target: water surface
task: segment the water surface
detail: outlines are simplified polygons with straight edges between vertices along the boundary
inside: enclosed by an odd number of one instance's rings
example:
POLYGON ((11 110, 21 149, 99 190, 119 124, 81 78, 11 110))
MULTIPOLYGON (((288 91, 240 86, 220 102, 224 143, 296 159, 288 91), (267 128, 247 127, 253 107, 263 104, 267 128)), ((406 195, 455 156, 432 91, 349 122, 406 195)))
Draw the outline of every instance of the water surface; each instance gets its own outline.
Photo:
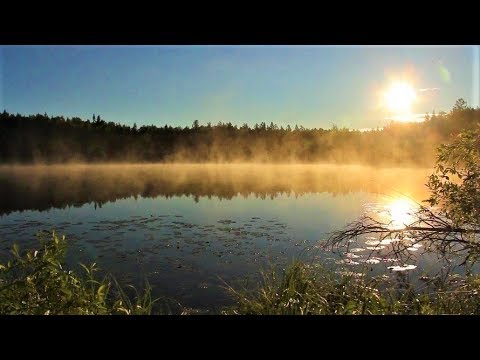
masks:
MULTIPOLYGON (((15 241, 22 246, 36 245, 35 233, 53 229, 66 236, 69 242, 68 261, 72 266, 80 262, 96 262, 102 269, 115 275, 121 281, 139 286, 146 277, 154 288, 154 294, 173 297, 185 306, 203 309, 213 309, 232 303, 221 286, 251 279, 249 284, 255 284, 260 269, 270 265, 282 267, 294 258, 310 256, 325 264, 338 264, 339 260, 333 253, 318 253, 319 243, 329 231, 341 228, 356 218, 368 207, 386 208, 398 223, 407 219, 411 204, 426 198, 428 194, 424 185, 431 169, 375 168, 356 166, 311 165, 98 165, 0 166, 0 251, 6 252, 15 241)), ((364 256, 360 247, 350 257, 352 265, 361 263, 362 258, 373 266, 388 266, 380 258, 364 256)))

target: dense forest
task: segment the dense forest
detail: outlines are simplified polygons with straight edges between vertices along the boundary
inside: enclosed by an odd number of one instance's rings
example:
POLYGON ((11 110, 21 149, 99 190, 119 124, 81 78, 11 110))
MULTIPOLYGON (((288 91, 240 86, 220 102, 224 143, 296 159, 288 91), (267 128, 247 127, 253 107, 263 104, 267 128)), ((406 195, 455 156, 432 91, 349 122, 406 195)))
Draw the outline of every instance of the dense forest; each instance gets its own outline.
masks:
POLYGON ((10 114, 6 111, 0 114, 0 163, 54 163, 77 162, 276 162, 319 162, 388 165, 432 165, 435 159, 435 148, 463 129, 470 129, 478 126, 480 119, 480 109, 468 107, 465 101, 460 98, 450 112, 428 115, 422 123, 404 123, 392 122, 384 128, 365 131, 334 127, 330 129, 307 129, 301 126, 289 127, 280 127, 271 122, 269 126, 263 122, 251 128, 246 124, 240 127, 227 123, 201 125, 196 119, 191 127, 153 126, 131 127, 104 120, 98 115, 89 120, 59 116, 10 114))

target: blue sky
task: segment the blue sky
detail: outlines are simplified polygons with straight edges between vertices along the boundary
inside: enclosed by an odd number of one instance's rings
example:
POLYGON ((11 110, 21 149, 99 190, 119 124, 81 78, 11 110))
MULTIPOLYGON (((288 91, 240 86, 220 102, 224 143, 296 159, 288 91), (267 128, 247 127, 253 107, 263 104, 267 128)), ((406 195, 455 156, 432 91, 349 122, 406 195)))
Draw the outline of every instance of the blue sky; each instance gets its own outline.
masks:
POLYGON ((474 84, 473 77, 478 77, 478 49, 471 46, 393 46, 387 47, 367 46, 267 46, 0 46, 0 106, 10 112, 25 114, 47 113, 51 115, 77 116, 90 119, 94 112, 106 120, 132 125, 190 125, 197 118, 202 124, 219 121, 253 125, 260 122, 330 128, 333 124, 355 128, 383 126, 391 114, 383 107, 380 94, 392 84, 401 79, 406 80, 417 92, 417 100, 412 106, 412 111, 419 116, 430 111, 449 111, 457 99, 462 97, 471 105, 478 106, 478 79, 474 84))

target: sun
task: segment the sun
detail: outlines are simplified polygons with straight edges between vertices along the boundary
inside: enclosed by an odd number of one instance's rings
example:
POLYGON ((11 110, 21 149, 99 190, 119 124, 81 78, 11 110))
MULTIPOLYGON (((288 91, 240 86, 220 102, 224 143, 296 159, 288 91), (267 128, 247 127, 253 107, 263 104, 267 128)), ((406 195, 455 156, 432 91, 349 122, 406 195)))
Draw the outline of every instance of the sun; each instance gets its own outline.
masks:
POLYGON ((411 114, 411 109, 414 102, 416 98, 416 93, 414 88, 409 84, 405 82, 398 82, 393 84, 384 94, 385 104, 389 111, 390 111, 396 115, 402 115, 411 114))

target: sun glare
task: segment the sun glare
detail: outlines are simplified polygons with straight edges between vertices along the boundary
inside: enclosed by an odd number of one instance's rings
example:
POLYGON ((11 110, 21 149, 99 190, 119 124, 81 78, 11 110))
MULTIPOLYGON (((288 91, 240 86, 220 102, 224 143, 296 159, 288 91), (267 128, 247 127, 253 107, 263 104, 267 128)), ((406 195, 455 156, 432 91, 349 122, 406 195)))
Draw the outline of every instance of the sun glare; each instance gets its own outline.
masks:
POLYGON ((416 93, 413 87, 409 84, 405 82, 399 82, 393 84, 384 94, 385 105, 389 111, 396 115, 406 115, 411 114, 412 105, 416 98, 416 93))
POLYGON ((400 198, 394 200, 386 205, 385 207, 388 213, 394 227, 402 227, 409 224, 414 220, 413 213, 418 206, 416 203, 411 200, 404 198, 400 198))

